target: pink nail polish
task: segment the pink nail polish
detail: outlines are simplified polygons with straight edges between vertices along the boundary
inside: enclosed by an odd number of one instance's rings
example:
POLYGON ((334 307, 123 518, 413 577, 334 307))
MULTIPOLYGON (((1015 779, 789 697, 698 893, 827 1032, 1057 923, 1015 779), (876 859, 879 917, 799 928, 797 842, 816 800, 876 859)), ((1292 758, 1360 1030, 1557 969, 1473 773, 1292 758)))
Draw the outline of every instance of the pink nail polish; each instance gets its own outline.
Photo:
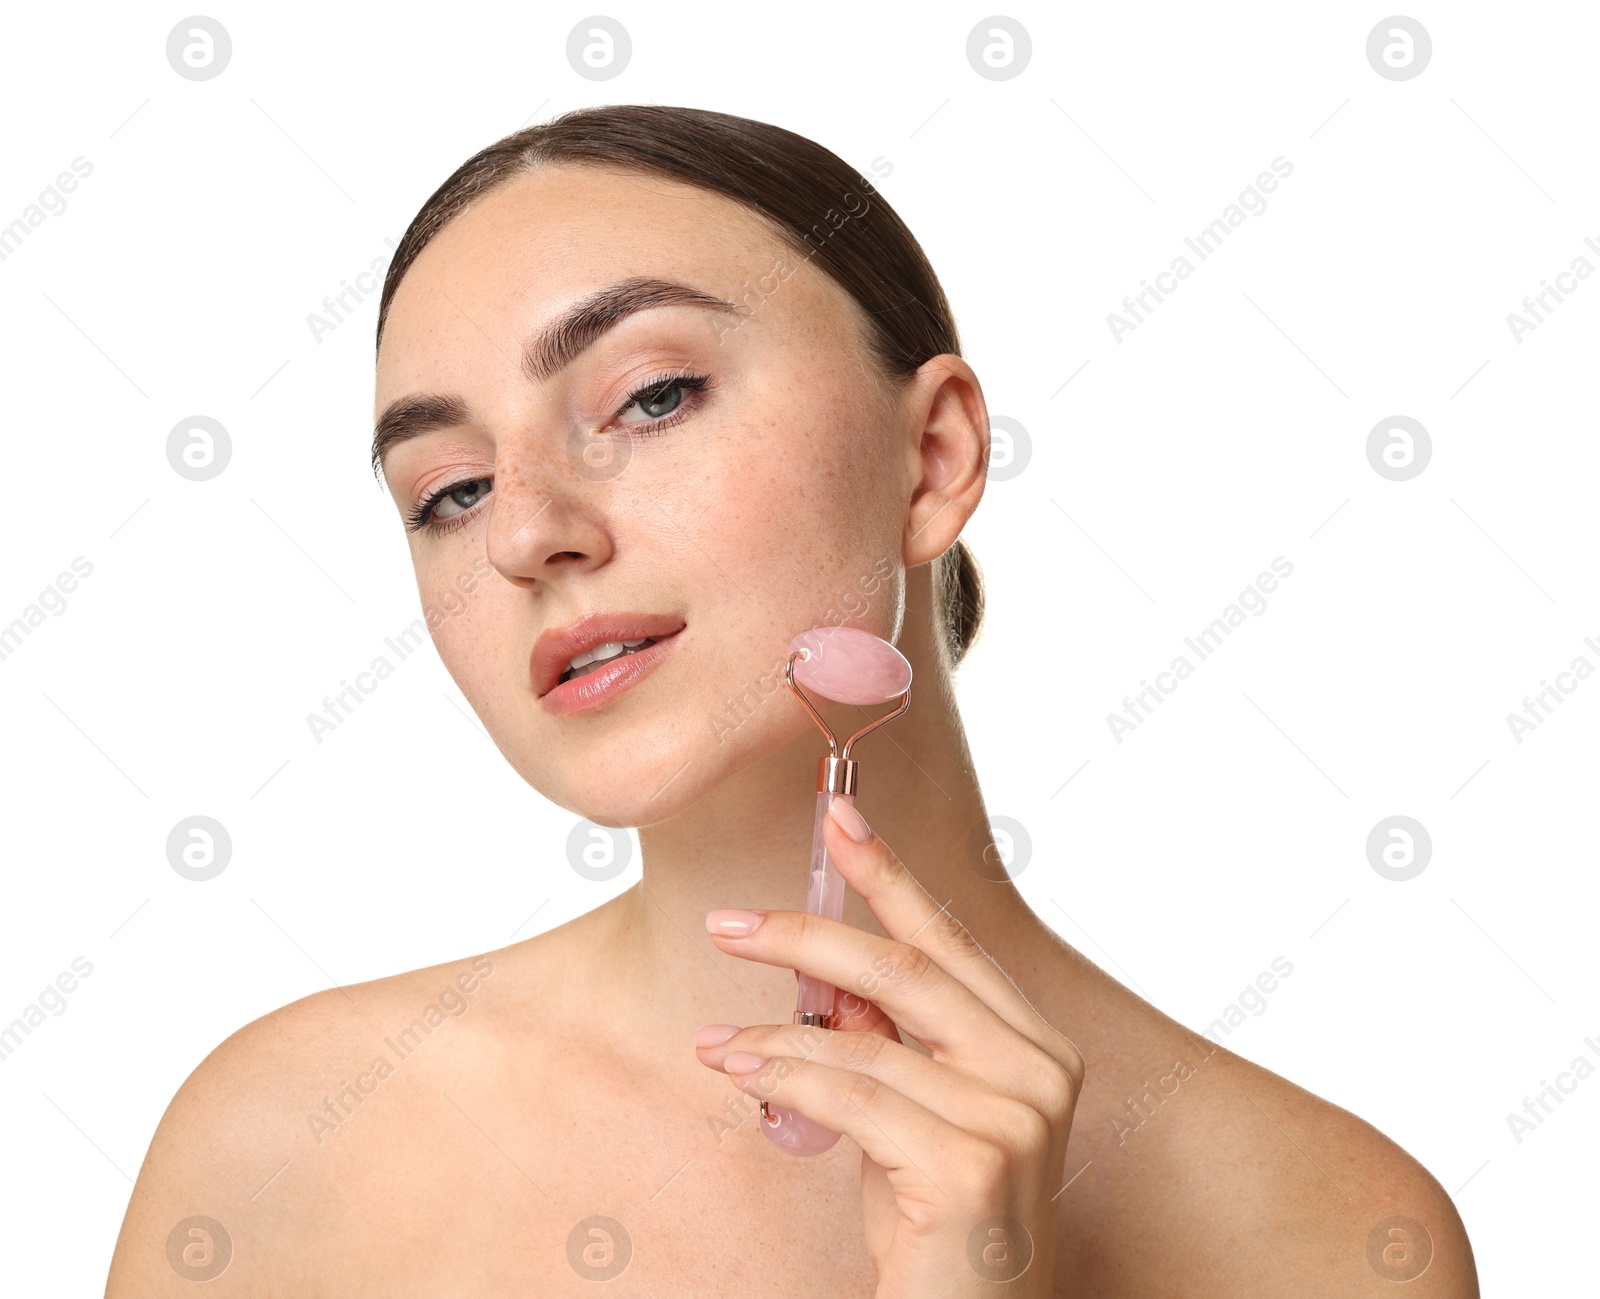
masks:
POLYGON ((740 1031, 739 1025, 712 1024, 698 1028, 693 1035, 693 1045, 698 1048, 707 1048, 723 1044, 740 1031))
POLYGON ((726 1056, 723 1062, 724 1070, 731 1074, 748 1074, 757 1071, 766 1064, 768 1058, 754 1053, 743 1051, 733 1051, 726 1056))
POLYGON ((743 937, 754 931, 764 919, 765 912, 732 908, 728 909, 714 909, 706 914, 705 923, 709 933, 730 937, 743 937))
POLYGON ((829 803, 829 813, 851 839, 858 843, 866 843, 872 836, 872 830, 848 796, 833 796, 829 803))

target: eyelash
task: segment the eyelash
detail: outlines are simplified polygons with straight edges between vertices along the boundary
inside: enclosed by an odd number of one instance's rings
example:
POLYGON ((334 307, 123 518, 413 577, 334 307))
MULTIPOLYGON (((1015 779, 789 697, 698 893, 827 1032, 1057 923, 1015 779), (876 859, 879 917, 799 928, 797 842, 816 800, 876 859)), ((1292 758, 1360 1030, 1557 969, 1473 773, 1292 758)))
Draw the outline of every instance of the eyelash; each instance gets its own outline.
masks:
MULTIPOLYGON (((619 416, 637 403, 666 389, 681 388, 686 392, 678 407, 670 413, 646 425, 629 426, 630 436, 658 436, 699 407, 699 400, 691 401, 690 395, 702 392, 708 387, 710 376, 678 373, 665 373, 646 382, 630 392, 621 408, 615 413, 619 416)), ((453 482, 434 491, 411 510, 407 520, 408 531, 424 530, 436 536, 451 532, 474 516, 475 506, 445 520, 433 520, 430 515, 437 504, 452 493, 488 479, 480 477, 453 482)))

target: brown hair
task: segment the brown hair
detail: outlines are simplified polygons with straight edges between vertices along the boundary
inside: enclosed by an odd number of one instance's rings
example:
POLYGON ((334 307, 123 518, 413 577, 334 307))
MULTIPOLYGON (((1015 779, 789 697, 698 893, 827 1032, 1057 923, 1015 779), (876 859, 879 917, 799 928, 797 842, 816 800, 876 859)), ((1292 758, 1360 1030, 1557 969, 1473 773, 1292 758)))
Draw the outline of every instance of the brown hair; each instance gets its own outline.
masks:
MULTIPOLYGON (((659 175, 736 200, 769 220, 777 234, 839 284, 863 311, 872 350, 884 375, 904 381, 934 355, 961 354, 958 333, 949 303, 920 244, 881 195, 857 215, 858 189, 873 187, 837 155, 806 137, 767 123, 713 111, 672 106, 623 104, 577 109, 507 136, 470 157, 425 202, 406 231, 387 270, 379 306, 376 338, 380 344, 390 302, 407 269, 434 235, 476 199, 508 180, 547 164, 587 164, 659 175), (831 221, 841 205, 855 218, 831 221)), ((935 561, 933 580, 952 664, 958 663, 978 634, 984 603, 982 576, 968 547, 960 538, 935 561)))

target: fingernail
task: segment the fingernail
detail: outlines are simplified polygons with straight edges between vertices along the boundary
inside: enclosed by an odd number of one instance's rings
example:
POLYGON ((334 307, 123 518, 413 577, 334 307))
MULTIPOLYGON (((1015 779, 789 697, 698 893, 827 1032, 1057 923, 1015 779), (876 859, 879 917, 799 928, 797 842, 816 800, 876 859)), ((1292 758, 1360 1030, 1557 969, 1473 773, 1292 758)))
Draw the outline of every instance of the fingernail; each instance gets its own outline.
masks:
POLYGON ((726 1056, 723 1062, 724 1071, 733 1074, 746 1074, 755 1072, 766 1064, 768 1058, 754 1053, 742 1051, 733 1051, 726 1056))
POLYGON ((738 937, 746 936, 755 930, 764 918, 765 912, 740 909, 715 909, 706 913, 705 924, 709 933, 738 937))
POLYGON ((859 843, 865 843, 872 837, 872 830, 851 801, 838 797, 831 797, 829 804, 829 812, 832 817, 852 840, 859 843))
POLYGON ((693 1035, 694 1046, 698 1048, 714 1047, 722 1044, 741 1030, 737 1025, 713 1024, 698 1028, 693 1035))

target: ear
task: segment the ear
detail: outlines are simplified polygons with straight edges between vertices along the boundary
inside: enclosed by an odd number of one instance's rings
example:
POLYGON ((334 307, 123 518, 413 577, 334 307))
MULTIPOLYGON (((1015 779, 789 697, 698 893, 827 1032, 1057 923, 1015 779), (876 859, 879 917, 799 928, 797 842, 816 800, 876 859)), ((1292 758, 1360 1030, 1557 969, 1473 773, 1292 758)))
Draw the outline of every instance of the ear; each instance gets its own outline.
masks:
POLYGON ((986 405, 975 373, 962 357, 944 353, 923 363, 909 384, 913 472, 918 475, 913 487, 904 540, 904 564, 909 568, 934 560, 952 546, 984 494, 990 450, 990 433, 986 405))

